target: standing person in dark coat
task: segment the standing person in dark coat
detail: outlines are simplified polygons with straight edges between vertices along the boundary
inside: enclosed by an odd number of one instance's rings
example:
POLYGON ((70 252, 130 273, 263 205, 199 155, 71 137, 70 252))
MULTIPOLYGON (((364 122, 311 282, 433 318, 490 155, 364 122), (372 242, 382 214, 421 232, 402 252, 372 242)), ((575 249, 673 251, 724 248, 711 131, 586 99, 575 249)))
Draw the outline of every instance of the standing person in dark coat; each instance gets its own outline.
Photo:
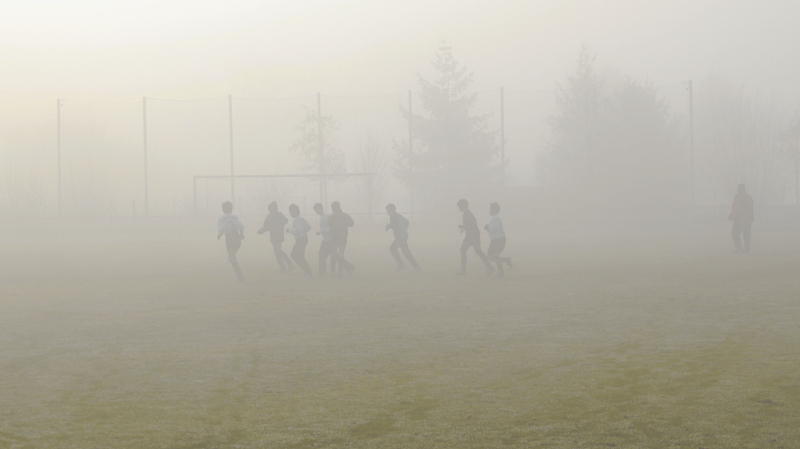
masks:
POLYGON ((392 229, 394 237, 394 241, 390 247, 390 252, 396 260, 398 266, 395 271, 400 271, 406 268, 399 254, 398 249, 402 250, 404 256, 409 262, 416 272, 420 271, 421 267, 417 263, 408 246, 408 231, 409 221, 403 216, 396 212, 396 206, 390 203, 386 207, 386 211, 390 218, 390 222, 386 226, 386 230, 392 229))
POLYGON ((290 272, 294 269, 294 265, 288 255, 283 251, 281 247, 284 240, 284 226, 288 223, 288 219, 278 210, 277 203, 273 201, 268 207, 269 213, 265 219, 262 228, 257 231, 258 235, 266 232, 270 232, 270 239, 273 246, 274 252, 282 273, 290 272))
POLYGON ((471 246, 487 267, 487 275, 491 275, 495 270, 486 256, 481 249, 480 235, 480 231, 478 227, 476 218, 468 208, 468 200, 462 199, 457 202, 458 209, 463 213, 462 218, 462 223, 459 227, 460 231, 466 234, 461 247, 461 270, 455 274, 462 276, 467 276, 466 266, 467 262, 467 251, 471 246))
POLYGON ((745 190, 745 184, 738 184, 738 192, 734 199, 731 212, 728 219, 733 222, 732 231, 732 237, 736 248, 734 252, 739 253, 743 252, 747 255, 750 251, 751 235, 751 225, 754 220, 753 203, 753 199, 745 190), (744 249, 740 240, 740 233, 744 238, 744 249))
POLYGON ((218 219, 218 240, 225 234, 226 240, 226 247, 228 254, 228 259, 233 268, 237 278, 235 283, 244 283, 245 279, 236 258, 236 254, 241 246, 241 240, 244 238, 243 225, 237 216, 232 214, 233 206, 231 202, 227 201, 222 204, 222 209, 225 214, 218 219))
MULTIPOLYGON (((331 205, 332 212, 329 218, 328 225, 329 225, 332 239, 332 258, 334 267, 338 264, 338 275, 341 279, 344 268, 347 271, 348 275, 352 273, 355 267, 353 264, 344 259, 344 255, 347 242, 349 227, 355 225, 352 217, 342 211, 339 201, 335 201, 331 205)), ((332 268, 333 275, 334 268, 332 268)))

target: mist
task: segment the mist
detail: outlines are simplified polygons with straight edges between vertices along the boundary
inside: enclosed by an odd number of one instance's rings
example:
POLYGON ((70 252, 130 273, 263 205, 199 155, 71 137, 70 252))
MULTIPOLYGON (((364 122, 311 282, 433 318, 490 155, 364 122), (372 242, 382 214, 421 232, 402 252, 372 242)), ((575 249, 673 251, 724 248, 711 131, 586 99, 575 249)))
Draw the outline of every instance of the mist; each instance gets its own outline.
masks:
POLYGON ((0 19, 0 387, 0 447, 529 447, 540 444, 555 447, 792 447, 797 440, 798 294, 800 192, 800 38, 797 2, 443 1, 148 2, 33 2, 8 5, 0 19))

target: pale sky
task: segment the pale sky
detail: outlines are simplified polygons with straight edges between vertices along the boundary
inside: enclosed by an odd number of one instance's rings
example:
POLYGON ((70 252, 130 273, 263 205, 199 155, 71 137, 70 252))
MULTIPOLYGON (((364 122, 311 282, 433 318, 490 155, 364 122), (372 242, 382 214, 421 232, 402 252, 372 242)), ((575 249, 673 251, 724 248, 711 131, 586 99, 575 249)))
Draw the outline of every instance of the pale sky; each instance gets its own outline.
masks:
POLYGON ((453 46, 456 57, 475 71, 475 90, 497 88, 546 90, 572 68, 578 50, 584 42, 596 50, 598 65, 639 77, 649 77, 657 84, 703 78, 713 71, 760 91, 797 96, 800 77, 797 56, 800 52, 800 1, 769 1, 676 0, 670 1, 479 1, 387 0, 207 1, 35 1, 7 3, 0 18, 0 93, 30 94, 67 97, 86 94, 105 96, 216 96, 230 93, 240 96, 291 96, 321 92, 336 95, 370 95, 415 89, 415 73, 431 76, 429 62, 442 39, 453 46))
MULTIPOLYGON (((498 88, 543 92, 506 96, 507 156, 514 164, 508 171, 513 182, 530 183, 535 146, 544 139, 546 117, 552 113, 552 90, 574 67, 579 48, 586 43, 597 53, 597 69, 650 80, 657 86, 671 86, 675 108, 687 107, 686 80, 694 80, 699 88, 710 75, 724 77, 758 95, 767 95, 794 109, 800 102, 800 30, 800 2, 697 0, 521 1, 414 0, 176 1, 50 1, 36 0, 4 3, 0 21, 0 174, 21 173, 43 184, 50 197, 56 191, 57 99, 68 99, 63 108, 62 147, 65 183, 90 179, 102 190, 102 176, 119 189, 115 197, 142 200, 142 97, 167 99, 240 98, 281 98, 322 94, 332 96, 374 96, 418 90, 416 73, 433 79, 431 60, 443 40, 453 47, 455 57, 475 72, 471 91, 485 91, 483 112, 498 110, 498 88)), ((217 102, 212 115, 186 129, 179 128, 188 116, 171 104, 160 117, 157 103, 148 108, 148 150, 153 154, 152 191, 171 202, 177 193, 158 187, 158 167, 171 175, 161 178, 186 188, 192 175, 225 173, 228 143, 227 101, 217 102), (175 160, 158 164, 157 154, 168 154, 175 160)), ((303 118, 303 100, 293 100, 269 118, 239 109, 238 119, 260 120, 257 125, 237 127, 239 172, 269 173, 285 162, 297 123, 303 118), (267 123, 270 136, 258 134, 267 123)), ((338 143, 351 150, 366 126, 404 128, 397 105, 407 97, 400 95, 352 112, 345 100, 324 100, 325 109, 343 120, 338 143)), ((381 137, 389 140, 398 137, 385 130, 381 137)), ((491 128, 498 128, 496 113, 491 128)))

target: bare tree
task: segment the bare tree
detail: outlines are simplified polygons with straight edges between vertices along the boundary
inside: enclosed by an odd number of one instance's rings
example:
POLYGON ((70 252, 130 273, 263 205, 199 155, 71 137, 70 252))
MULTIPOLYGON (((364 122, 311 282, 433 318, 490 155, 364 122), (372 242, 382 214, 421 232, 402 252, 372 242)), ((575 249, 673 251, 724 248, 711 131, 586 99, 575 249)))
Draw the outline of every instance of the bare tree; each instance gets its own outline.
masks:
POLYGON ((737 88, 722 80, 716 80, 708 86, 706 109, 706 115, 708 136, 705 170, 714 184, 728 192, 735 192, 737 183, 745 183, 756 204, 762 206, 779 203, 785 190, 787 168, 785 162, 785 151, 781 144, 782 122, 783 117, 779 108, 774 102, 758 100, 746 94, 742 88, 737 88))
POLYGON ((794 114, 789 121, 782 134, 782 144, 786 155, 788 159, 793 166, 794 170, 795 184, 795 204, 800 206, 800 110, 796 110, 794 114))
POLYGON ((385 147, 374 135, 369 135, 359 142, 358 148, 353 166, 354 172, 366 173, 370 173, 370 176, 359 178, 357 187, 360 194, 362 195, 367 206, 369 219, 372 220, 373 216, 373 207, 385 192, 387 187, 389 160, 386 153, 385 147))

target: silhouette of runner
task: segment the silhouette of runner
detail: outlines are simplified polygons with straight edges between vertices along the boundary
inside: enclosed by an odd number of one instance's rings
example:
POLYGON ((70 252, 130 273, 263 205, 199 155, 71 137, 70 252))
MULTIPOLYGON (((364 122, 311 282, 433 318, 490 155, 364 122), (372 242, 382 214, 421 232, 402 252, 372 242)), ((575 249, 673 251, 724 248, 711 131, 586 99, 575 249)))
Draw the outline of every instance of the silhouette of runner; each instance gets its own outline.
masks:
POLYGON ((332 274, 335 266, 338 264, 338 275, 341 279, 343 270, 345 268, 348 274, 352 274, 355 267, 352 263, 348 262, 344 257, 345 250, 347 242, 349 228, 354 225, 353 219, 347 214, 343 212, 339 202, 335 201, 331 205, 332 212, 328 221, 331 232, 332 240, 332 274))
POLYGON ((244 238, 243 225, 237 216, 232 214, 233 206, 231 202, 227 201, 222 204, 222 209, 224 213, 218 220, 218 234, 217 239, 220 239, 224 233, 226 240, 226 246, 228 254, 228 259, 237 277, 236 283, 245 283, 244 276, 240 268, 236 258, 236 254, 241 245, 241 240, 244 238))
POLYGON ((489 261, 486 255, 481 251, 480 235, 480 231, 478 227, 476 218, 468 208, 468 203, 466 199, 462 199, 457 202, 458 209, 463 213, 462 218, 462 223, 459 227, 460 231, 466 234, 461 247, 461 270, 455 274, 462 276, 467 276, 466 264, 467 262, 467 251, 470 247, 474 248, 475 253, 478 255, 487 267, 487 276, 492 274, 495 270, 489 261))
POLYGON ((311 230, 311 226, 300 214, 299 207, 295 204, 289 205, 289 213, 293 219, 292 228, 285 230, 295 237, 295 243, 291 252, 291 256, 297 265, 303 269, 304 273, 303 279, 313 279, 313 274, 305 258, 305 249, 308 243, 307 233, 311 230))
POLYGON ((506 243, 506 239, 503 227, 502 221, 499 216, 500 207, 498 203, 490 203, 490 213, 491 217, 490 222, 483 228, 489 233, 490 243, 487 253, 490 261, 496 262, 499 277, 505 277, 503 266, 505 262, 511 269, 513 266, 510 257, 499 257, 504 249, 506 243))
POLYGON ((314 206, 314 210, 319 216, 319 231, 316 233, 322 237, 319 253, 319 267, 318 276, 326 276, 326 266, 329 255, 331 259, 331 269, 332 275, 334 270, 333 262, 332 247, 333 247, 329 221, 330 214, 324 213, 324 206, 320 203, 316 203, 314 206))
POLYGON ((278 210, 277 203, 273 201, 268 206, 269 213, 265 219, 263 225, 257 232, 259 235, 270 231, 270 239, 273 246, 274 253, 278 262, 280 268, 280 272, 285 273, 290 272, 294 269, 294 265, 288 255, 281 249, 284 238, 284 226, 288 223, 288 219, 278 210))
POLYGON ((409 221, 403 216, 396 212, 396 206, 391 203, 386 206, 386 211, 390 218, 390 222, 386 226, 386 230, 392 229, 394 237, 394 241, 390 247, 390 252, 396 260, 398 266, 395 271, 405 270, 405 266, 399 254, 398 249, 402 250, 404 256, 409 262, 416 272, 420 271, 421 267, 417 263, 408 246, 408 233, 407 229, 409 225, 409 221))
POLYGON ((731 212, 728 219, 733 222, 732 231, 732 237, 735 247, 735 253, 742 253, 749 254, 750 250, 751 236, 751 225, 754 220, 753 205, 753 199, 745 190, 745 184, 738 184, 738 192, 734 199, 731 212), (740 240, 740 233, 744 238, 744 249, 740 240))

